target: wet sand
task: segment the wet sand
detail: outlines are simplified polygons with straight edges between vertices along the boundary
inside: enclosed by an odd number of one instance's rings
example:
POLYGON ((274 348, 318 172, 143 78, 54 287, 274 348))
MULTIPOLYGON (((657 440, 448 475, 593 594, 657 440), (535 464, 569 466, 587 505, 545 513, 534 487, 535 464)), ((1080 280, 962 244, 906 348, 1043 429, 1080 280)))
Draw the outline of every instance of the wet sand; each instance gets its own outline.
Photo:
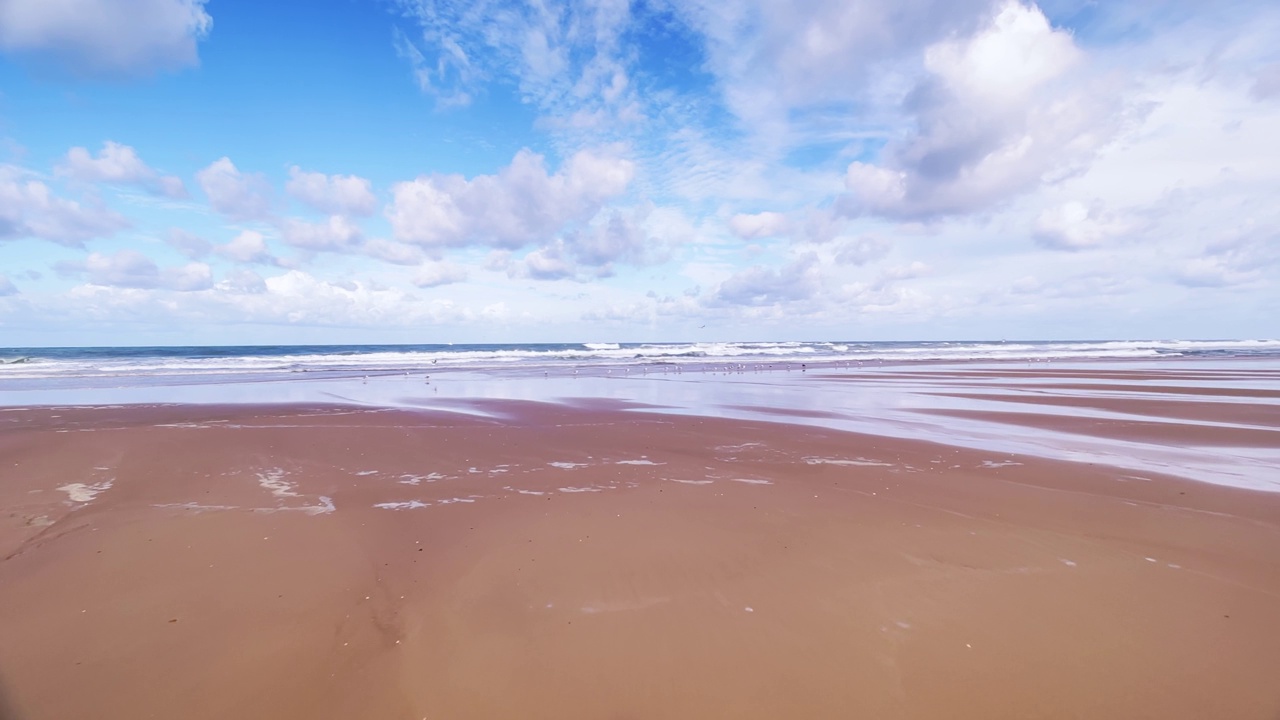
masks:
MULTIPOLYGON (((492 400, 455 403, 458 412, 328 405, 12 408, 0 414, 0 697, 18 718, 775 718, 779 717, 976 718, 1259 718, 1280 717, 1280 495, 1148 473, 792 423, 794 408, 776 408, 776 422, 655 412, 614 401, 559 403, 492 400)), ((1057 424, 1049 403, 1034 412, 1045 425, 1057 424)))

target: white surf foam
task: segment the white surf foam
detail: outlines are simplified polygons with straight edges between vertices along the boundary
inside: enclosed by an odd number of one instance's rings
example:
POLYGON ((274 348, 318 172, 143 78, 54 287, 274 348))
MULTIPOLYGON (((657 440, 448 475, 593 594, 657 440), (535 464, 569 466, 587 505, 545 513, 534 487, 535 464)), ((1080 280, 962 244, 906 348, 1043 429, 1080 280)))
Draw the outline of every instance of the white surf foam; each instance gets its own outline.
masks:
POLYGON ((862 466, 869 467, 893 467, 894 463, 885 462, 858 457, 853 459, 810 457, 805 457, 804 462, 810 465, 862 466))
POLYGON ((295 491, 296 485, 284 479, 286 472, 279 467, 261 471, 258 475, 258 484, 264 489, 270 491, 276 498, 300 497, 295 491))
POLYGON ((410 501, 378 503, 373 506, 376 508, 394 510, 403 510, 429 507, 431 503, 427 503, 416 500, 410 500, 410 501))
POLYGON ((69 501, 75 503, 87 503, 92 501, 101 493, 111 488, 113 484, 113 480, 107 480, 95 484, 77 483, 73 483, 59 487, 58 489, 68 494, 69 501))

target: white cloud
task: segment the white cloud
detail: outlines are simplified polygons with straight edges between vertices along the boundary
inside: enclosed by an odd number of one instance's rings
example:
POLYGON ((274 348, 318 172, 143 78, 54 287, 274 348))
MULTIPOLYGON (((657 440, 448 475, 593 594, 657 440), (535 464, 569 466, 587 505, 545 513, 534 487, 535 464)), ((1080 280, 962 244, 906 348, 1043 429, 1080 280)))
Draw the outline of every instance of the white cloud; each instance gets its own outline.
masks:
POLYGON ((205 257, 212 249, 212 244, 203 238, 179 228, 172 228, 165 239, 166 243, 191 259, 197 259, 205 257))
POLYGON ((1266 66, 1258 72, 1251 89, 1252 96, 1260 101, 1280 96, 1280 61, 1266 66))
POLYGON ((360 228, 348 219, 339 215, 333 215, 323 222, 311 223, 291 218, 280 224, 281 237, 287 244, 307 250, 343 252, 359 246, 364 240, 360 228))
POLYGON ((887 255, 890 249, 890 243, 882 238, 872 235, 865 235, 855 238, 844 239, 836 247, 835 261, 840 264, 860 266, 882 258, 887 255))
POLYGON ((140 159, 134 148, 111 141, 106 141, 96 157, 83 147, 71 147, 64 160, 56 169, 56 173, 84 183, 102 182, 115 184, 140 186, 152 193, 172 198, 187 198, 187 191, 180 178, 173 176, 163 176, 140 159))
POLYGON ((483 83, 495 80, 512 81, 521 100, 537 108, 549 125, 572 130, 605 131, 640 117, 639 101, 626 70, 630 49, 622 47, 621 38, 632 19, 632 3, 608 0, 580 3, 549 3, 481 4, 459 0, 395 0, 405 16, 416 22, 419 32, 413 37, 397 29, 393 40, 397 53, 409 63, 413 78, 421 91, 435 96, 442 107, 463 107, 484 91, 483 83))
POLYGON ((646 205, 629 212, 615 210, 608 212, 602 221, 566 233, 563 239, 566 251, 580 263, 594 267, 606 267, 615 261, 638 265, 653 264, 663 262, 668 258, 671 247, 677 240, 650 236, 645 225, 651 209, 646 205))
POLYGON ((238 263, 254 263, 268 265, 277 265, 280 261, 269 251, 264 237, 261 233, 246 230, 240 233, 228 243, 214 246, 213 252, 219 256, 238 263))
POLYGON ((212 286, 211 269, 207 264, 196 262, 177 267, 160 268, 155 262, 136 250, 125 249, 112 254, 91 253, 83 262, 61 263, 60 270, 65 273, 85 273, 90 284, 111 287, 141 289, 165 289, 186 292, 203 290, 212 286))
POLYGON ((327 281, 298 270, 292 270, 281 275, 265 278, 266 292, 225 297, 229 311, 252 320, 315 325, 365 325, 420 326, 425 323, 454 321, 468 317, 469 313, 446 300, 424 302, 415 300, 409 293, 398 288, 377 288, 361 282, 339 284, 327 281))
POLYGON ((571 222, 585 220, 594 215, 606 200, 623 194, 635 173, 635 164, 619 155, 617 149, 583 150, 570 157, 555 174, 548 174, 543 157, 527 150, 519 151, 510 164, 495 175, 482 175, 469 180, 459 175, 424 176, 392 186, 393 202, 385 209, 396 239, 428 247, 486 245, 503 248, 516 248, 548 238, 571 222))
POLYGON ((733 305, 756 306, 778 306, 809 299, 819 292, 821 281, 818 257, 812 253, 805 253, 781 268, 758 265, 750 267, 734 275, 720 284, 708 304, 715 306, 733 305))
POLYGON ((727 3, 711 0, 676 3, 677 11, 704 36, 708 69, 717 76, 726 104, 744 123, 756 143, 780 144, 854 136, 848 128, 833 127, 827 115, 831 106, 855 106, 863 112, 887 93, 893 94, 899 81, 895 64, 926 45, 963 30, 990 0, 929 0, 881 1, 814 0, 802 3, 762 0, 727 3))
POLYGON ((1109 215, 1096 203, 1088 205, 1078 201, 1072 201, 1059 206, 1046 209, 1038 217, 1034 230, 1036 241, 1046 247, 1062 250, 1078 250, 1097 247, 1129 229, 1130 225, 1109 215))
POLYGON ((375 211, 377 202, 369 180, 352 175, 327 175, 317 172, 307 172, 294 165, 290 170, 290 178, 286 185, 286 191, 296 199, 321 212, 333 215, 348 215, 369 216, 375 211))
POLYGON ((521 261, 509 265, 508 274, 512 277, 519 277, 550 281, 574 278, 577 271, 573 262, 565 256, 564 246, 561 240, 528 253, 521 261))
POLYGON ((130 75, 149 74, 158 70, 174 70, 198 64, 197 45, 210 31, 213 21, 204 8, 205 0, 0 0, 0 48, 7 52, 32 54, 38 57, 50 57, 74 73, 84 75, 130 75))
POLYGON ((426 257, 422 250, 416 246, 404 243, 386 240, 382 238, 374 238, 364 242, 364 251, 366 255, 389 263, 401 265, 417 265, 424 261, 426 257))
POLYGON ((627 211, 617 210, 601 213, 596 222, 570 230, 563 235, 527 254, 518 261, 512 261, 509 251, 495 251, 486 259, 485 268, 493 270, 506 271, 510 277, 550 280, 574 279, 583 281, 613 276, 615 262, 638 266, 660 264, 669 260, 673 248, 685 239, 673 222, 676 216, 645 204, 627 211), (650 226, 656 228, 662 237, 650 233, 650 226))
POLYGON ((129 226, 129 222, 122 216, 107 208, 96 205, 84 206, 77 202, 56 196, 46 184, 11 166, 0 166, 0 240, 33 237, 72 247, 82 247, 85 241, 110 235, 129 226))
POLYGON ((235 294, 256 294, 266 292, 267 288, 265 281, 259 274, 248 268, 235 268, 224 276, 223 280, 219 281, 214 287, 221 292, 235 294))
POLYGON ((773 212, 763 212, 754 214, 737 214, 731 217, 729 221, 730 228, 734 234, 743 239, 750 239, 779 236, 788 232, 789 224, 787 217, 781 213, 773 212))
POLYGON ((467 279, 468 273, 464 268, 446 261, 428 263, 413 275, 412 282, 415 286, 422 288, 431 288, 461 282, 467 279))
POLYGON ((905 107, 914 119, 915 131, 888 144, 878 164, 856 161, 847 168, 846 185, 851 195, 842 206, 851 213, 865 212, 907 219, 927 218, 980 211, 1070 172, 1075 164, 1087 160, 1121 128, 1126 118, 1118 101, 1120 93, 1107 82, 1090 80, 1072 71, 1084 57, 1068 32, 1053 28, 1038 8, 1012 0, 1001 6, 989 22, 967 37, 946 39, 924 50, 924 64, 929 74, 907 95, 905 107))
POLYGON ((7 275, 0 273, 0 297, 16 295, 20 292, 7 275))
POLYGON ((193 262, 176 268, 164 268, 161 272, 162 286, 170 289, 187 292, 206 289, 212 287, 212 273, 209 265, 199 262, 193 262))
POLYGON ((228 157, 223 157, 196 173, 196 180, 205 193, 214 209, 235 220, 261 220, 271 217, 271 187, 261 174, 242 174, 228 157))
POLYGON ((1184 285, 1196 287, 1222 287, 1252 284, 1274 276, 1276 268, 1280 268, 1280 232, 1273 227, 1266 230, 1251 228, 1236 232, 1206 246, 1200 254, 1183 262, 1174 274, 1176 281, 1184 285))
POLYGON ((175 293, 159 286, 146 288, 89 284, 74 287, 53 309, 104 320, 127 319, 155 323, 199 323, 203 327, 222 325, 268 324, 277 326, 277 333, 289 326, 328 328, 369 325, 420 329, 428 325, 463 322, 483 316, 444 297, 425 300, 413 290, 378 287, 366 282, 330 282, 297 270, 264 278, 242 269, 231 272, 217 283, 203 290, 175 293))
MULTIPOLYGON (((427 58, 414 42, 399 28, 393 30, 393 42, 397 55, 409 63, 413 79, 422 92, 436 95, 441 107, 461 107, 471 104, 472 96, 469 90, 478 73, 472 69, 470 60, 454 38, 447 36, 438 36, 439 53, 434 64, 429 62, 427 58)), ((430 43, 430 34, 423 36, 430 43)))

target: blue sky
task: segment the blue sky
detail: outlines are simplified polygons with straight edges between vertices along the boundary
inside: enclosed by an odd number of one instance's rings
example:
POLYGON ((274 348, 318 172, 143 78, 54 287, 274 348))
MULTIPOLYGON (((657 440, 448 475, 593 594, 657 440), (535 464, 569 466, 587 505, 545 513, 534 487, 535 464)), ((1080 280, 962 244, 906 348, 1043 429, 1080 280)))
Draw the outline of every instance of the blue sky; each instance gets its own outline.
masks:
POLYGON ((435 0, 321 0, 271 3, 216 0, 0 0, 0 345, 855 339, 1276 337, 1280 257, 1280 47, 1280 9, 1266 2, 901 0, 780 0, 539 3, 435 0))

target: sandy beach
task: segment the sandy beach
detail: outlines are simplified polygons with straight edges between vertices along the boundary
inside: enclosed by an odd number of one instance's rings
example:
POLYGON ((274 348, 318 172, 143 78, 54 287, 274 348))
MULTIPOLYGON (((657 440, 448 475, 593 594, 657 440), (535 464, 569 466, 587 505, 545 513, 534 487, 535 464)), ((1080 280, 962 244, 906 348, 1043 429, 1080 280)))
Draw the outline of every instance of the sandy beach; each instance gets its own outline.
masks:
MULTIPOLYGON (((850 431, 805 403, 749 401, 753 419, 595 397, 571 400, 455 399, 420 408, 318 403, 4 408, 0 416, 0 712, 8 718, 973 718, 1257 718, 1280 717, 1280 494, 1041 454, 937 442, 937 433, 850 431)), ((1102 437, 1147 448, 1228 448, 1267 467, 1280 424, 1266 387, 1238 393, 1228 378, 1184 377, 1035 370, 953 372, 929 392, 969 405, 908 409, 930 423, 978 422, 1068 444, 1102 437)), ((817 397, 839 385, 895 382, 888 371, 873 379, 835 371, 794 386, 817 397)), ((898 378, 917 385, 929 373, 920 369, 898 378)))

